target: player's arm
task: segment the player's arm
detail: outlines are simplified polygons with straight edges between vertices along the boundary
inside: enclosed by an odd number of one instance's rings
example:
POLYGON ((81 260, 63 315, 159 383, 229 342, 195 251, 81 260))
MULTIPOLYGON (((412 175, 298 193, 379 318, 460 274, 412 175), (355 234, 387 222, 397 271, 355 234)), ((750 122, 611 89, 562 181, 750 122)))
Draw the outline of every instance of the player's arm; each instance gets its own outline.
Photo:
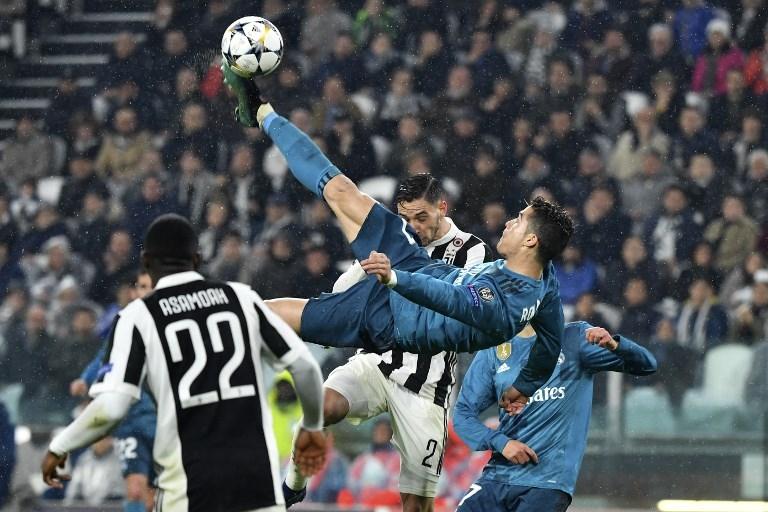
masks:
POLYGON ((59 475, 56 468, 62 466, 69 452, 88 445, 104 436, 124 418, 133 402, 139 399, 141 383, 145 374, 145 347, 142 335, 131 314, 121 314, 114 324, 108 343, 107 356, 90 391, 94 399, 85 409, 81 415, 52 440, 42 465, 43 477, 46 484, 60 488, 62 480, 67 479, 66 475, 59 475))
POLYGON ((564 318, 561 300, 558 293, 551 293, 546 302, 541 304, 531 321, 533 327, 537 335, 536 340, 531 349, 527 364, 521 371, 513 386, 525 396, 530 397, 548 380, 555 368, 561 350, 564 327, 564 318))
POLYGON ((326 447, 325 438, 322 432, 323 422, 323 398, 322 375, 318 365, 303 342, 289 326, 266 306, 256 292, 251 292, 255 312, 258 319, 259 330, 272 366, 276 369, 286 368, 293 377, 295 389, 303 410, 303 417, 299 432, 294 443, 294 460, 304 475, 309 476, 320 470, 325 462, 326 447))
POLYGON ((476 354, 463 380, 454 411, 454 428, 461 439, 472 449, 478 451, 493 450, 501 454, 509 439, 504 433, 485 426, 479 416, 489 407, 495 403, 496 399, 493 378, 494 374, 489 355, 494 349, 487 349, 476 354))
POLYGON ((630 339, 620 335, 611 335, 606 329, 585 324, 582 332, 585 342, 580 345, 580 360, 582 367, 594 372, 605 371, 615 371, 640 376, 646 376, 654 373, 657 369, 657 361, 651 352, 630 339))

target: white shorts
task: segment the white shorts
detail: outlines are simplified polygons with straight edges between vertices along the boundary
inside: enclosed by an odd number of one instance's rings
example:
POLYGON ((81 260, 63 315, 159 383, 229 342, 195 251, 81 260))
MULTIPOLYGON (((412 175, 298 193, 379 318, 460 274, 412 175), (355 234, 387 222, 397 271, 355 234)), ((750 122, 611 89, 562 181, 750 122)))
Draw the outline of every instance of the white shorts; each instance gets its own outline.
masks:
POLYGON ((393 443, 399 451, 401 462, 399 488, 401 493, 434 498, 442 465, 442 460, 447 434, 448 411, 431 400, 420 396, 385 377, 377 366, 378 358, 373 354, 358 354, 350 359, 346 364, 333 370, 324 384, 328 388, 335 390, 349 401, 350 411, 346 419, 353 423, 358 423, 389 411, 393 424, 393 443))

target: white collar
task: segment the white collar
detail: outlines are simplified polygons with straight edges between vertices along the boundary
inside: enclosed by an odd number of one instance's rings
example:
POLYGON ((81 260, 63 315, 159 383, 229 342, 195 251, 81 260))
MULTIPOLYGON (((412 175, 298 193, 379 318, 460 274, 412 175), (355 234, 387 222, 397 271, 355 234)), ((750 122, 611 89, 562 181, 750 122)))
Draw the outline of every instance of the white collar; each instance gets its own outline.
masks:
POLYGON ((450 227, 447 233, 439 239, 434 241, 426 246, 426 248, 433 248, 447 243, 454 239, 460 231, 458 228, 449 217, 445 217, 445 220, 449 223, 450 227))
POLYGON ((165 276, 158 280, 157 285, 153 288, 158 289, 181 285, 194 281, 199 281, 205 279, 202 275, 195 271, 185 271, 165 276))

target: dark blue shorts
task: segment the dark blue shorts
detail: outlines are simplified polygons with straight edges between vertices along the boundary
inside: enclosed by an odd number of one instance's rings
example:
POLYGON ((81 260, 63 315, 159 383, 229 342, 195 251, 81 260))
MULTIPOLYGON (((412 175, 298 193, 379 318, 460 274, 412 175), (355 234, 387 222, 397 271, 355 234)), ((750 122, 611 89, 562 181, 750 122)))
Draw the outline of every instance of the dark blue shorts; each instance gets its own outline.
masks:
MULTIPOLYGON (((306 341, 334 347, 356 347, 378 352, 389 350, 394 344, 393 328, 394 324, 389 302, 389 289, 379 284, 375 277, 370 277, 345 291, 335 294, 328 293, 309 300, 302 314, 300 335, 306 341)), ((414 271, 432 263, 426 251, 418 245, 416 236, 405 221, 377 203, 372 209, 362 226, 357 238, 351 244, 354 255, 359 260, 366 259, 373 250, 387 254, 394 268, 408 271, 414 271)))
POLYGON ((492 480, 481 479, 472 485, 459 504, 456 512, 561 512, 566 511, 572 500, 571 496, 562 490, 511 485, 492 480))
POLYGON ((146 475, 151 483, 154 478, 153 449, 155 424, 147 418, 140 417, 134 418, 130 415, 118 426, 114 434, 123 476, 126 477, 131 474, 139 474, 146 475))

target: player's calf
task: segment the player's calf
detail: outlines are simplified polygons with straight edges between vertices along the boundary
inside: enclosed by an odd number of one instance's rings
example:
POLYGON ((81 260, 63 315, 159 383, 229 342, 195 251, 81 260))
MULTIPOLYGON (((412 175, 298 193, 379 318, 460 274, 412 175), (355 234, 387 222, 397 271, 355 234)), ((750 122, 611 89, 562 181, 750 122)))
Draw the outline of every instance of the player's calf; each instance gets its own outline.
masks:
POLYGON ((415 495, 411 494, 401 493, 401 499, 403 510, 403 512, 432 512, 434 509, 434 498, 415 495))

